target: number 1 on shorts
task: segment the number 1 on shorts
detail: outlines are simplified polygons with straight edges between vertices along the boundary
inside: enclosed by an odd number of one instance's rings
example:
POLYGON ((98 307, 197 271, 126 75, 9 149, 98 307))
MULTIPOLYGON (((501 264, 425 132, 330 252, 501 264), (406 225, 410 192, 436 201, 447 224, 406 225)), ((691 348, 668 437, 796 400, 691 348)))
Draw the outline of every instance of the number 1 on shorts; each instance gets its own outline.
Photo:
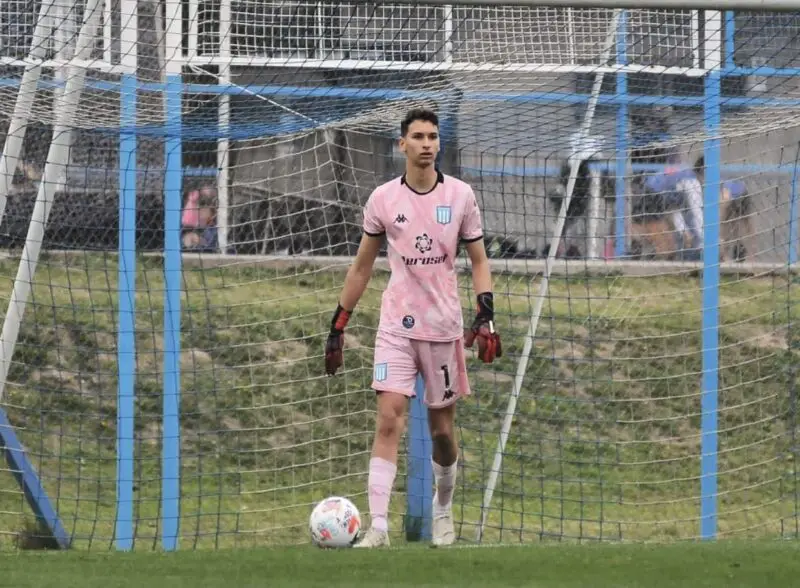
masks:
POLYGON ((441 367, 444 376, 445 390, 443 399, 448 400, 453 397, 454 393, 451 388, 451 384, 450 379, 449 370, 447 365, 442 365, 441 367))

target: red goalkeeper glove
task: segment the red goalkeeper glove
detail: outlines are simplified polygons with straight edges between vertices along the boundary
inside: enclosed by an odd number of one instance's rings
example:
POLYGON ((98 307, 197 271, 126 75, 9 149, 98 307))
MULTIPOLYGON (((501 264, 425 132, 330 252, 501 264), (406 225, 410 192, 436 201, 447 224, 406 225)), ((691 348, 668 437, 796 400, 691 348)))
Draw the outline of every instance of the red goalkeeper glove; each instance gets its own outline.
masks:
POLYGON ((331 323, 331 329, 326 342, 325 351, 325 370, 327 375, 335 375, 337 369, 343 365, 344 330, 350 318, 352 312, 346 310, 339 304, 333 316, 331 323))
POLYGON ((466 347, 471 348, 474 342, 478 342, 478 357, 485 363, 492 363, 495 357, 502 357, 502 348, 499 334, 495 331, 494 320, 493 295, 490 291, 477 295, 478 307, 478 313, 471 327, 465 330, 464 338, 466 347))

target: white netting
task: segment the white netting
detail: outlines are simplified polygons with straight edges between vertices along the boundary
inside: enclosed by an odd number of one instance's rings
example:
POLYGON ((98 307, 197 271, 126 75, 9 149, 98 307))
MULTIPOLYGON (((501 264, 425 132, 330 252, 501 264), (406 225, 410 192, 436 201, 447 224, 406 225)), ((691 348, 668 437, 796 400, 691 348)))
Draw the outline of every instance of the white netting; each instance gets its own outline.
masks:
MULTIPOLYGON (((397 67, 406 62, 468 64, 473 67, 489 64, 513 64, 530 67, 598 64, 598 57, 607 38, 606 31, 613 18, 613 9, 430 6, 424 7, 402 4, 322 4, 314 2, 262 2, 249 1, 231 3, 230 57, 271 60, 292 59, 391 61, 397 67)), ((632 14, 631 25, 634 51, 630 57, 637 64, 692 67, 696 50, 697 17, 692 11, 642 10, 632 14)), ((202 56, 222 56, 218 23, 220 6, 218 2, 200 3, 197 30, 201 32, 196 53, 202 56)))

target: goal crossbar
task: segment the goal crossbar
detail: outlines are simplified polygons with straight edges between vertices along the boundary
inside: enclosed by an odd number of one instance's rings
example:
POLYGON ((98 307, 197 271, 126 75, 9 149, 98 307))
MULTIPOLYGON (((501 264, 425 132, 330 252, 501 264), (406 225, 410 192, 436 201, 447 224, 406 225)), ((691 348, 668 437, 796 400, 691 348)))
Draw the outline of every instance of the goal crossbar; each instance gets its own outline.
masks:
MULTIPOLYGON (((538 2, 534 0, 455 0, 446 2, 447 5, 467 6, 502 7, 514 6, 538 8, 568 8, 643 9, 698 10, 755 11, 788 12, 800 10, 800 0, 619 0, 612 2, 608 0, 548 0, 544 2, 538 2)), ((437 0, 393 0, 392 4, 411 4, 421 6, 441 6, 445 3, 437 0)), ((368 0, 353 0, 351 4, 374 4, 368 0)))

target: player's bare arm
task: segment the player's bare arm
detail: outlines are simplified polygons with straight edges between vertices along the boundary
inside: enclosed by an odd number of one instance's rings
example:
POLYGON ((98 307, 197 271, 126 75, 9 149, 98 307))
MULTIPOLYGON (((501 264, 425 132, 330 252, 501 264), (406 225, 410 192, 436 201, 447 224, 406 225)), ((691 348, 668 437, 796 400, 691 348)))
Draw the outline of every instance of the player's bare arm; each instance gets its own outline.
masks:
POLYGON ((346 275, 340 296, 339 304, 350 312, 355 308, 364 292, 371 278, 375 261, 379 253, 383 237, 370 235, 365 233, 362 236, 357 253, 346 275))
POLYGON ((502 347, 500 338, 495 327, 494 316, 494 305, 491 272, 489 261, 485 249, 483 238, 466 243, 465 248, 471 261, 473 286, 477 299, 478 313, 471 327, 465 330, 465 346, 471 348, 477 339, 478 345, 478 356, 484 363, 491 363, 496 357, 502 357, 502 347))
POLYGON ((478 240, 466 243, 464 246, 471 263, 473 287, 476 295, 486 292, 493 292, 490 264, 485 249, 485 243, 482 238, 478 240))
POLYGON ((326 374, 334 375, 343 362, 344 330, 347 325, 351 315, 363 294, 371 278, 374 265, 382 243, 382 236, 375 236, 364 233, 361 240, 355 259, 348 270, 340 296, 339 301, 331 322, 331 329, 325 346, 325 360, 326 374))

